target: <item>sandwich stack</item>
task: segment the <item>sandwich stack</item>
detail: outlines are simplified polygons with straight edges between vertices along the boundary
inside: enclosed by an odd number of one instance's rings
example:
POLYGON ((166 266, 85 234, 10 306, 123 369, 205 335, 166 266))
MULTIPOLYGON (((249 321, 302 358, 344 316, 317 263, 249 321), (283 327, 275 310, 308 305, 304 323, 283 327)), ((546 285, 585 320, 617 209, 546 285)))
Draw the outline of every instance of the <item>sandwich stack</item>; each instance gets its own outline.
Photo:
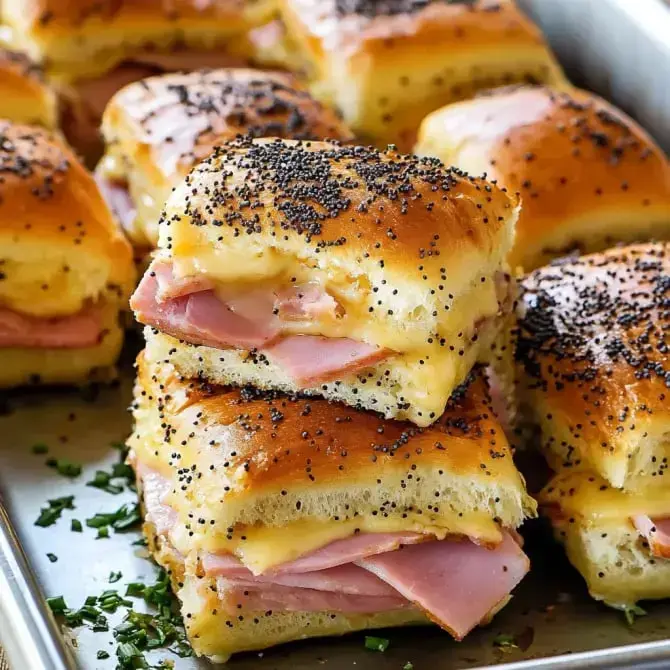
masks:
POLYGON ((504 259, 513 242, 518 202, 503 190, 430 159, 327 142, 243 138, 218 147, 174 189, 160 218, 157 251, 130 303, 138 320, 146 325, 146 348, 139 358, 134 406, 135 430, 129 441, 145 509, 145 529, 155 559, 170 571, 194 651, 216 660, 291 640, 383 626, 435 622, 459 639, 502 607, 529 567, 515 529, 535 511, 492 405, 486 372, 478 363, 490 359, 499 327, 512 304, 504 259))

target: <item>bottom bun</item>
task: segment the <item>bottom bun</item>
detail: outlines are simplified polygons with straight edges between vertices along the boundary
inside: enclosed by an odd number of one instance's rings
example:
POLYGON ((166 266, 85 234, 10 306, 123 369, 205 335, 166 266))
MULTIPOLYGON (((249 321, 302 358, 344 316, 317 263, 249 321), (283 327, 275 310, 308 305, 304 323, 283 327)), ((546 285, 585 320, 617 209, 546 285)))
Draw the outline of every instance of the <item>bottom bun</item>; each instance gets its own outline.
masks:
POLYGON ((118 304, 111 303, 104 308, 102 325, 104 334, 100 342, 93 346, 82 348, 0 348, 0 388, 5 388, 51 384, 65 384, 84 385, 91 382, 109 381, 116 376, 115 365, 123 344, 123 330, 119 323, 119 309, 118 304))

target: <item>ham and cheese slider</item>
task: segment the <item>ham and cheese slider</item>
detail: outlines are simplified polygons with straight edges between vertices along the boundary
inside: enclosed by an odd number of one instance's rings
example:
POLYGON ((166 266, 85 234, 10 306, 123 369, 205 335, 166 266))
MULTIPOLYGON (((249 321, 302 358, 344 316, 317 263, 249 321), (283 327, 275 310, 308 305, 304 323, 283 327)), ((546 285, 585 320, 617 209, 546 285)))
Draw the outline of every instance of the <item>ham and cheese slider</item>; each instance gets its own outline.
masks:
POLYGON ((126 309, 126 302, 134 281, 134 268, 130 246, 116 225, 99 192, 92 176, 62 142, 45 130, 1 121, 0 129, 0 283, 0 387, 37 383, 83 383, 105 377, 116 361, 123 339, 123 332, 118 322, 119 312, 126 309))
POLYGON ((137 247, 154 248, 158 241, 158 223, 162 207, 173 189, 215 146, 242 134, 302 139, 329 139, 351 141, 352 135, 335 114, 311 97, 291 75, 246 69, 221 69, 180 74, 168 74, 141 80, 124 88, 113 97, 105 111, 102 129, 106 144, 106 153, 95 173, 114 210, 137 247))
POLYGON ((170 364, 153 364, 140 355, 134 407, 135 429, 129 441, 146 512, 145 530, 156 558, 172 572, 190 639, 197 653, 221 661, 237 651, 262 648, 307 636, 335 635, 366 628, 435 622, 459 639, 500 609, 529 567, 514 529, 536 509, 513 462, 506 438, 490 407, 490 396, 480 369, 452 396, 445 414, 427 430, 321 399, 286 395, 249 388, 217 388, 206 382, 182 378, 170 364))
POLYGON ((157 73, 211 67, 223 67, 247 62, 256 49, 250 31, 271 20, 275 14, 275 0, 124 0, 2 0, 0 16, 10 36, 10 45, 28 53, 36 61, 45 65, 49 77, 62 85, 62 92, 68 103, 64 120, 64 130, 70 142, 91 159, 98 157, 101 146, 97 131, 106 103, 116 91, 129 83, 157 73))
POLYGON ((0 48, 0 118, 19 123, 39 125, 51 129, 56 129, 58 122, 58 108, 56 94, 45 81, 41 68, 23 53, 0 48))
POLYGON ((357 134, 383 146, 392 142, 404 150, 410 150, 422 119, 430 112, 448 103, 468 98, 478 90, 511 83, 528 81, 559 83, 564 81, 561 71, 539 31, 517 8, 511 0, 481 0, 454 2, 447 0, 278 0, 292 49, 301 55, 315 91, 340 109, 346 121, 357 134))
POLYGON ((422 155, 431 155, 475 174, 487 173, 488 177, 521 196, 523 205, 518 224, 516 242, 509 260, 513 267, 520 266, 529 271, 573 250, 592 252, 603 250, 617 243, 670 238, 670 162, 646 132, 624 113, 593 94, 575 89, 568 93, 545 87, 522 86, 488 93, 472 100, 450 105, 429 115, 423 123, 415 151, 422 155))
POLYGON ((160 221, 159 251, 130 302, 138 321, 146 325, 147 355, 154 362, 171 362, 182 374, 221 384, 253 385, 261 388, 317 394, 426 426, 440 417, 450 395, 478 359, 489 359, 503 315, 510 311, 510 283, 502 262, 512 244, 518 202, 491 184, 445 167, 439 161, 362 147, 315 142, 242 138, 218 148, 173 191, 160 221))
POLYGON ((639 599, 670 597, 670 493, 665 474, 670 456, 670 243, 659 243, 619 248, 562 262, 535 271, 523 281, 519 313, 517 353, 520 371, 519 391, 521 410, 539 429, 540 448, 557 477, 547 485, 540 497, 573 563, 583 573, 593 596, 619 606, 628 605, 639 599))

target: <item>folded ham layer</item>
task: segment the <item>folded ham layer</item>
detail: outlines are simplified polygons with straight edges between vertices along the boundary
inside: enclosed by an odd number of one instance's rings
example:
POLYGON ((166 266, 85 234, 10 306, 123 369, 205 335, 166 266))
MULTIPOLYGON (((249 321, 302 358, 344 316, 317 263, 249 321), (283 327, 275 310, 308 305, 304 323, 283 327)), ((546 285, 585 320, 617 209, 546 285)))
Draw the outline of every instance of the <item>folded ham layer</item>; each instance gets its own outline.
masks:
POLYGON ((72 349, 89 347, 98 344, 102 331, 102 318, 99 308, 93 307, 88 307, 73 315, 51 318, 37 317, 20 313, 7 308, 0 307, 0 348, 53 348, 72 349))
MULTIPOLYGON (((459 640, 502 604, 529 569, 529 562, 512 533, 504 531, 502 542, 495 548, 483 547, 466 538, 440 541, 418 533, 402 533, 358 534, 332 543, 261 575, 255 575, 231 554, 204 554, 200 564, 205 575, 216 577, 219 598, 224 609, 232 614, 241 611, 318 611, 352 613, 374 613, 415 606, 459 640)), ((137 473, 142 479, 147 518, 166 533, 176 521, 173 511, 168 509, 163 499, 172 486, 162 476, 140 465, 137 473)))
POLYGON ((206 278, 176 278, 169 262, 156 259, 148 269, 131 299, 131 305, 138 321, 191 344, 208 346, 220 349, 231 348, 260 351, 270 360, 279 365, 301 386, 313 386, 353 373, 389 357, 392 352, 366 343, 346 338, 331 338, 313 335, 285 334, 291 325, 319 317, 337 318, 340 307, 334 299, 316 284, 311 283, 279 289, 258 288, 242 293, 231 289, 229 296, 221 286, 216 289, 206 278))
POLYGON ((651 553, 655 556, 663 558, 670 558, 670 518, 653 519, 645 515, 639 515, 634 517, 632 521, 640 534, 645 537, 649 545, 651 553))

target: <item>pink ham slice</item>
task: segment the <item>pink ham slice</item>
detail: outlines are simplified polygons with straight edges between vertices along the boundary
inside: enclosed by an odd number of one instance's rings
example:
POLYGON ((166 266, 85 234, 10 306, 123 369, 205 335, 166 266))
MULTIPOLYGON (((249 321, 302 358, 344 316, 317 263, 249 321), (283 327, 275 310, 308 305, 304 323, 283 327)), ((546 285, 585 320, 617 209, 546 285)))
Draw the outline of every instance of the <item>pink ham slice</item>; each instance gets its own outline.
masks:
POLYGON ((429 618, 452 633, 455 638, 460 640, 492 611, 505 600, 529 569, 529 561, 519 546, 509 534, 505 532, 503 541, 494 549, 488 549, 477 545, 468 540, 458 541, 436 541, 405 547, 397 551, 380 554, 360 560, 358 564, 372 572, 395 588, 397 592, 426 613, 429 618))
POLYGON ((353 595, 345 593, 271 584, 257 584, 218 577, 217 582, 219 599, 226 611, 237 614, 240 610, 257 611, 279 610, 284 611, 319 612, 374 613, 406 608, 412 605, 400 596, 381 596, 353 595))
POLYGON ((42 318, 19 313, 6 308, 0 308, 0 348, 18 347, 25 348, 45 348, 76 349, 94 346, 99 343, 102 332, 102 325, 100 311, 94 307, 89 307, 74 315, 54 318, 42 318))
MULTIPOLYGON (((290 562, 281 565, 269 571, 270 578, 274 580, 278 575, 297 574, 306 574, 324 571, 347 564, 368 556, 395 550, 402 546, 432 540, 432 536, 409 532, 407 533, 362 533, 332 542, 319 549, 290 562)), ((202 566, 206 573, 228 577, 242 578, 251 573, 235 556, 228 554, 206 554, 202 560, 202 566)))
POLYGON ((269 359, 286 370, 293 380, 302 386, 312 386, 328 382, 357 371, 383 360, 389 356, 389 351, 366 343, 346 338, 330 338, 319 336, 298 335, 283 338, 265 351, 269 359))
POLYGON ((208 576, 215 576, 234 581, 239 584, 257 587, 261 584, 270 584, 305 589, 310 589, 365 596, 383 596, 398 597, 397 592, 389 585, 368 571, 354 564, 347 564, 315 572, 305 573, 266 574, 254 576, 250 571, 243 567, 239 568, 236 574, 220 574, 205 570, 208 576))
POLYGON ((654 556, 665 558, 670 558, 670 518, 653 519, 645 515, 633 516, 633 523, 640 534, 646 538, 651 551, 654 556))
POLYGON ((142 279, 130 302, 138 321, 189 343, 217 348, 257 349, 266 354, 270 360, 281 366, 300 386, 317 385, 363 369, 390 356, 389 350, 346 338, 331 338, 309 335, 282 335, 286 322, 313 318, 318 315, 333 315, 339 307, 333 298, 313 284, 290 287, 281 291, 263 288, 226 295, 225 287, 212 291, 206 278, 176 278, 168 262, 155 260, 142 279))

